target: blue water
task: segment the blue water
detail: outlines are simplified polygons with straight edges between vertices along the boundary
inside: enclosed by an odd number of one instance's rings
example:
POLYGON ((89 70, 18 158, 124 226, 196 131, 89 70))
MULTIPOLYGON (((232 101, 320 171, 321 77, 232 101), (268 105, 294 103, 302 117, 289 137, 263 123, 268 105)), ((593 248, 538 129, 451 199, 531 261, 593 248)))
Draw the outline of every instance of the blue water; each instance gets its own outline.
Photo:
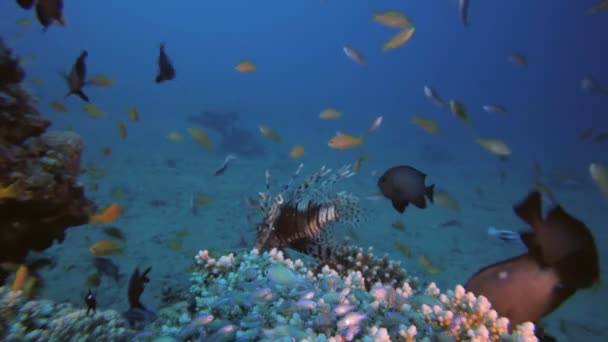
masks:
MULTIPOLYGON (((26 67, 28 80, 43 79, 47 86, 27 85, 40 100, 39 110, 53 121, 53 129, 72 128, 83 136, 86 146, 83 161, 111 171, 109 176, 98 182, 101 189, 88 195, 102 207, 112 201, 108 191, 119 186, 129 190, 126 214, 115 223, 129 233, 127 255, 116 259, 127 274, 140 261, 161 265, 177 254, 186 279, 189 257, 150 242, 152 236, 188 226, 193 232, 184 243, 184 250, 233 246, 244 233, 251 241, 253 231, 244 217, 243 199, 264 190, 264 169, 276 169, 279 178, 287 179, 299 162, 305 162, 309 174, 325 163, 333 167, 352 162, 363 152, 370 157, 350 188, 362 198, 376 192, 374 173, 400 163, 416 166, 429 175, 429 181, 450 192, 464 208, 459 215, 434 206, 424 211, 413 208, 400 216, 383 200, 363 202, 375 214, 373 222, 360 228, 360 238, 420 271, 416 258, 406 259, 387 241, 396 236, 389 224, 399 218, 407 224, 407 235, 402 240, 410 244, 414 255, 426 255, 446 267, 436 280, 446 288, 465 281, 472 272, 490 262, 522 252, 522 248, 489 241, 485 233, 488 225, 517 230, 524 225, 512 212, 512 205, 523 198, 532 185, 531 161, 538 161, 562 205, 592 229, 604 263, 608 237, 605 229, 607 201, 588 174, 589 162, 608 164, 608 142, 576 141, 582 130, 608 131, 608 96, 582 92, 580 82, 587 75, 608 87, 607 13, 586 14, 598 1, 471 1, 469 29, 464 29, 459 19, 457 1, 245 1, 65 1, 66 28, 52 26, 46 33, 41 30, 32 11, 21 10, 12 0, 0 3, 0 32, 17 55, 33 59, 26 67), (205 151, 188 138, 186 117, 204 110, 240 113, 240 125, 250 130, 267 148, 266 156, 240 156, 228 172, 218 179, 209 176, 229 151, 205 151), (108 113, 103 119, 88 118, 78 97, 63 98, 67 89, 57 71, 68 70, 83 48, 88 51, 88 74, 103 74, 117 81, 113 88, 85 88, 92 101, 108 113), (370 21, 373 10, 400 9, 413 19, 417 31, 411 41, 394 51, 382 52, 382 44, 398 31, 370 21), (342 151, 329 149, 326 142, 338 131, 360 135, 379 114, 384 117, 383 125, 357 149, 342 151), (423 85, 434 87, 444 99, 461 100, 473 120, 470 128, 446 110, 435 107, 423 94, 423 85), (154 83, 159 43, 164 42, 177 71, 177 79, 161 84, 154 83), (479 136, 502 138, 514 151, 508 162, 501 162, 472 142, 479 136), (210 195, 214 202, 202 216, 191 217, 187 202, 194 190, 210 195), (441 128, 441 135, 432 137, 409 122, 413 114, 436 118, 441 128), (357 48, 366 57, 366 65, 353 64, 342 52, 344 44, 357 48), (283 138, 281 145, 259 136, 258 124, 272 126, 283 138), (345 114, 336 121, 319 120, 318 112, 332 106, 345 114), (481 105, 500 103, 511 112, 507 116, 485 113, 481 105), (257 64, 255 73, 241 74, 233 69, 244 58, 257 64), (306 151, 302 160, 290 160, 288 153, 294 144, 304 144, 306 151), (463 228, 436 228, 436 224, 456 216, 463 222, 463 228), (181 143, 169 143, 164 137, 170 130, 180 130, 186 139, 181 143), (58 99, 71 110, 67 113, 54 113, 47 104, 58 99), (528 58, 528 65, 513 65, 508 57, 518 51, 528 58), (127 109, 136 105, 142 118, 139 123, 128 122, 127 109), (127 122, 128 138, 120 141, 116 127, 118 119, 127 122), (145 202, 161 198, 169 203, 165 209, 152 208, 145 202), (168 171, 161 164, 168 159, 177 160, 177 170, 168 171), (16 20, 23 17, 32 19, 30 27, 18 27, 16 20), (104 158, 98 151, 104 146, 112 147, 112 155, 104 158), (481 210, 474 201, 497 207, 496 211, 481 210), (449 252, 453 239, 459 240, 460 253, 449 252), (506 184, 499 184, 499 169, 507 172, 506 184), (474 197, 478 187, 485 192, 484 200, 474 197), (577 184, 563 185, 564 177, 577 184)), ((569 338, 603 339, 589 331, 608 331, 599 302, 608 300, 605 285, 594 291, 582 291, 547 319, 552 322, 566 321, 569 338)), ((102 236, 90 226, 72 229, 65 243, 52 252, 65 260, 77 260, 88 252, 85 236, 95 240, 102 236)), ((77 301, 70 292, 61 290, 61 280, 51 272, 44 294, 51 299, 77 301)), ((124 308, 122 288, 106 306, 124 308)), ((169 265, 155 270, 156 278, 176 272, 169 265)), ((219 135, 208 131, 213 144, 219 144, 219 135)), ((82 274, 71 276, 76 284, 83 283, 82 274)), ((70 285, 72 290, 83 291, 79 285, 70 285)), ((149 292, 159 291, 151 283, 149 292)), ((109 292, 112 284, 102 284, 109 292)))

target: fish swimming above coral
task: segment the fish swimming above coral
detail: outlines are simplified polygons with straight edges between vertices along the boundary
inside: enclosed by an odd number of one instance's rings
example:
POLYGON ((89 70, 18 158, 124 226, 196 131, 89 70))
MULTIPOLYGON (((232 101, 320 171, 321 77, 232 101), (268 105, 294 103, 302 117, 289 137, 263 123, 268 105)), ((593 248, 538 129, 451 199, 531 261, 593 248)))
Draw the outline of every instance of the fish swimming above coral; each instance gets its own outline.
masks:
POLYGON ((564 211, 559 205, 551 211, 546 219, 542 218, 540 201, 542 197, 538 191, 532 191, 525 200, 514 207, 515 212, 531 226, 531 231, 520 234, 528 249, 527 253, 484 267, 471 277, 465 286, 466 290, 487 297, 498 314, 510 318, 510 328, 527 321, 535 322, 554 311, 579 289, 591 287, 599 278, 599 273, 597 247, 589 230, 584 224, 564 211))
POLYGON ((410 166, 404 165, 389 168, 378 180, 378 186, 383 195, 390 200, 395 210, 400 213, 404 212, 410 202, 420 209, 424 209, 427 205, 425 197, 433 204, 433 197, 434 185, 426 186, 425 184, 426 174, 410 166))
POLYGON ((298 240, 318 237, 333 224, 339 223, 352 226, 358 224, 361 218, 361 211, 358 205, 358 197, 344 191, 335 193, 331 191, 332 185, 337 182, 351 177, 355 174, 348 164, 334 171, 324 166, 317 172, 305 179, 299 184, 294 184, 304 165, 300 164, 289 183, 285 185, 280 193, 271 194, 270 173, 266 170, 266 191, 258 194, 260 198, 259 209, 263 216, 263 221, 258 225, 255 246, 258 250, 265 251, 275 248, 280 249, 297 246, 298 240))

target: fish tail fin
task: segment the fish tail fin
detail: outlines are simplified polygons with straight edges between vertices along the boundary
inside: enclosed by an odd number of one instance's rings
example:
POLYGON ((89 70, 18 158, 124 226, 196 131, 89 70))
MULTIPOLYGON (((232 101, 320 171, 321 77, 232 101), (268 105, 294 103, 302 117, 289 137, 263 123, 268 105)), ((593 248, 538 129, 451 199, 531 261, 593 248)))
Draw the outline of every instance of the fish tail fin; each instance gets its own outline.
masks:
POLYGON ((500 233, 499 232, 497 228, 493 226, 489 226, 487 232, 488 235, 491 236, 496 236, 500 233))
POLYGON ((428 199, 431 203, 434 203, 434 184, 431 185, 425 188, 425 194, 428 199))
POLYGON ((87 95, 81 90, 73 90, 75 91, 71 91, 64 97, 68 97, 68 96, 73 94, 77 96, 82 99, 82 100, 86 102, 90 102, 90 101, 87 95))
POLYGON ((542 209, 541 196, 540 192, 536 191, 532 191, 521 203, 517 204, 514 208, 515 213, 519 216, 522 220, 531 225, 535 222, 542 221, 542 209))

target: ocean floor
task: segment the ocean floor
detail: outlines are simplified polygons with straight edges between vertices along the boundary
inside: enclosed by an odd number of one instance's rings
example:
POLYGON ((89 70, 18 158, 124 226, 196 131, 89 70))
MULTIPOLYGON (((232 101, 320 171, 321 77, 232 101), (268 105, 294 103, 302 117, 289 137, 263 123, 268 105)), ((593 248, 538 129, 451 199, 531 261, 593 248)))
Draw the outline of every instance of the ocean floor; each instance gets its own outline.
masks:
MULTIPOLYGON (((146 268, 151 266, 150 280, 141 301, 152 309, 162 307, 162 291, 188 290, 190 273, 195 254, 202 249, 224 250, 241 247, 243 240, 252 247, 257 217, 244 200, 264 190, 264 169, 269 168, 273 181, 284 185, 289 179, 299 163, 285 158, 237 159, 222 176, 210 176, 225 158, 220 155, 196 159, 174 156, 161 150, 141 163, 134 152, 110 156, 111 164, 100 159, 96 166, 108 171, 107 176, 97 180, 82 176, 85 187, 96 182, 99 189, 87 193, 102 207, 116 201, 125 208, 124 214, 111 225, 118 227, 126 234, 124 254, 109 257, 120 267, 123 279, 117 283, 104 277, 96 291, 98 307, 124 311, 128 309, 127 294, 128 278, 135 267, 146 268), (192 212, 191 201, 196 194, 204 194, 210 200, 192 212)), ((487 235, 488 225, 503 229, 521 230, 526 226, 513 213, 512 206, 526 195, 532 185, 524 174, 511 173, 504 184, 499 184, 495 166, 477 167, 479 174, 473 174, 468 165, 420 163, 420 168, 429 174, 427 183, 435 183, 458 199, 462 210, 455 212, 435 205, 423 210, 411 207, 402 215, 398 214, 385 199, 375 197, 377 176, 370 175, 375 167, 380 171, 391 166, 376 160, 351 179, 337 184, 337 190, 346 189, 358 195, 369 219, 357 229, 351 241, 363 247, 373 246, 377 254, 388 253, 392 259, 401 261, 405 269, 427 282, 435 281, 441 289, 453 288, 457 284, 462 284, 481 267, 521 253, 525 249, 522 245, 500 241, 487 235), (420 256, 426 256, 440 271, 429 275, 418 261, 420 256), (405 244, 410 248, 410 256, 403 255, 395 246, 395 241, 405 244), (404 231, 393 228, 392 223, 399 220, 405 225, 404 231), (459 225, 443 227, 442 222, 458 219, 459 225)), ((84 306, 83 298, 87 291, 86 278, 93 270, 90 244, 106 237, 99 226, 88 225, 70 229, 64 242, 43 253, 52 256, 59 262, 54 268, 40 271, 45 285, 40 293, 40 297, 84 306)), ((603 341, 608 327, 602 303, 608 303, 608 292, 603 284, 596 289, 580 292, 546 319, 547 330, 561 341, 603 341)), ((556 189, 558 197, 569 212, 586 222, 594 233, 599 247, 608 245, 608 237, 601 224, 607 203, 590 183, 586 182, 578 187, 556 189)), ((317 171, 323 163, 307 160, 301 175, 307 175, 317 171)))

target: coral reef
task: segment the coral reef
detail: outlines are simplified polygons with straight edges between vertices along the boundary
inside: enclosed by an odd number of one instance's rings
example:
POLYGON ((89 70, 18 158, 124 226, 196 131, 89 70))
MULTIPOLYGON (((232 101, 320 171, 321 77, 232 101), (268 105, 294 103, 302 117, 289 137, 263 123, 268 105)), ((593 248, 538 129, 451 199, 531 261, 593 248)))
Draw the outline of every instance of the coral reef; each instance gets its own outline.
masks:
POLYGON ((263 143, 254 133, 247 129, 238 125, 239 118, 239 114, 235 112, 230 112, 226 113, 210 111, 204 111, 199 114, 187 117, 186 121, 214 131, 220 135, 221 139, 219 146, 219 150, 224 153, 234 153, 240 156, 259 156, 265 154, 265 149, 263 143))
POLYGON ((198 252, 190 290, 196 301, 194 312, 188 312, 184 303, 176 310, 160 312, 162 324, 156 335, 171 336, 177 340, 193 340, 203 337, 244 341, 264 340, 281 341, 452 341, 536 341, 533 324, 525 323, 508 333, 508 319, 499 317, 485 297, 476 297, 459 286, 443 294, 432 282, 425 290, 415 290, 406 282, 397 287, 377 282, 367 289, 366 280, 359 271, 344 271, 345 277, 326 265, 319 273, 314 273, 305 261, 286 259, 282 252, 275 249, 261 253, 256 249, 235 254, 213 256, 206 250, 198 252))
POLYGON ((33 106, 34 101, 21 87, 19 83, 24 76, 15 59, 0 39, 0 69, 2 76, 0 83, 0 191, 0 261, 22 262, 29 251, 41 251, 47 248, 56 240, 60 242, 64 240, 64 233, 67 228, 87 223, 90 215, 95 209, 94 204, 85 197, 83 187, 77 184, 77 178, 80 173, 80 162, 83 142, 80 136, 73 132, 45 132, 51 123, 41 116, 33 106))
POLYGON ((21 291, 10 291, 5 287, 0 287, 0 335, 3 341, 125 341, 132 341, 137 332, 130 330, 127 322, 120 313, 112 310, 98 311, 93 314, 87 315, 87 310, 83 308, 76 308, 70 304, 57 304, 47 300, 33 301, 25 301, 21 291))

